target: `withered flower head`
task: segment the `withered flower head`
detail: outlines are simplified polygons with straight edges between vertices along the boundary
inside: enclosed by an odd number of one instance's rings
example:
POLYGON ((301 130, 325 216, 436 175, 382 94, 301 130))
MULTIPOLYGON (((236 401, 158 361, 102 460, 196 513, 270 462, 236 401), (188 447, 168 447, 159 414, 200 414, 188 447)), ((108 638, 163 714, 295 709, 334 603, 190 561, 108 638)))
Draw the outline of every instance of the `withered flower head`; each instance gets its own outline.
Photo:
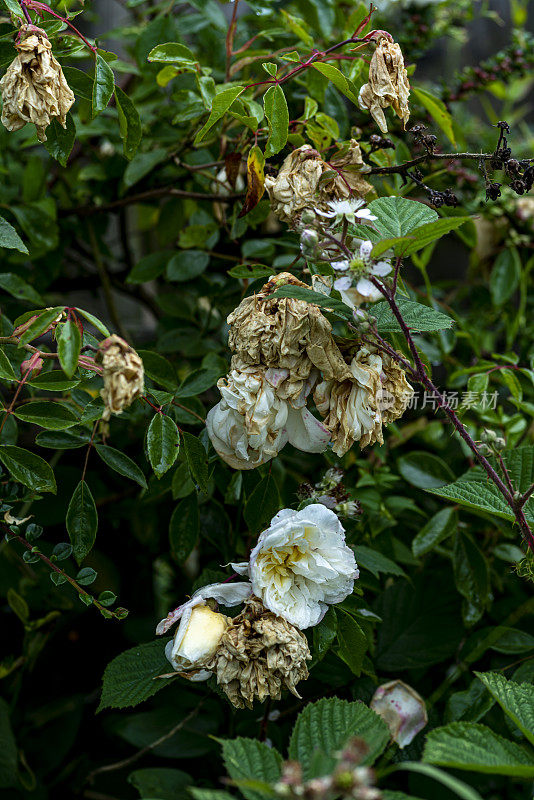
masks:
POLYGON ((369 111, 382 133, 387 133, 388 129, 383 109, 391 106, 405 127, 410 115, 409 102, 410 87, 402 53, 399 45, 384 36, 379 41, 370 62, 369 75, 369 82, 363 85, 360 90, 358 100, 361 108, 369 111))
POLYGON ((276 178, 268 176, 265 180, 265 186, 270 197, 272 210, 279 219, 292 227, 297 227, 304 209, 326 209, 328 201, 344 199, 351 197, 363 197, 372 189, 371 185, 362 178, 362 174, 370 169, 364 163, 358 141, 352 139, 349 145, 327 163, 322 159, 320 154, 309 145, 304 145, 287 156, 276 178))
POLYGON ((382 353, 382 371, 381 375, 382 391, 380 398, 380 406, 383 424, 387 425, 401 417, 407 408, 414 393, 413 389, 406 379, 405 373, 401 366, 387 353, 382 353))
POLYGON ((234 619, 223 635, 216 653, 206 668, 215 673, 218 684, 236 708, 252 707, 255 697, 261 702, 268 697, 279 700, 284 687, 299 697, 295 687, 302 680, 308 678, 308 669, 306 663, 311 657, 306 638, 298 629, 283 619, 266 610, 258 598, 252 597, 246 604, 244 611, 234 619))
POLYGON ((57 118, 62 126, 66 128, 66 115, 75 100, 74 95, 67 83, 60 65, 52 53, 51 44, 44 31, 33 26, 28 26, 20 30, 21 40, 14 44, 18 53, 0 82, 3 104, 1 121, 9 131, 19 130, 27 123, 35 124, 39 141, 46 141, 46 129, 53 118, 57 118))
POLYGON ((113 335, 100 343, 95 360, 102 365, 104 386, 101 393, 105 406, 102 419, 109 420, 111 414, 120 414, 126 408, 132 404, 134 400, 144 392, 144 373, 143 362, 135 350, 117 335, 113 335))

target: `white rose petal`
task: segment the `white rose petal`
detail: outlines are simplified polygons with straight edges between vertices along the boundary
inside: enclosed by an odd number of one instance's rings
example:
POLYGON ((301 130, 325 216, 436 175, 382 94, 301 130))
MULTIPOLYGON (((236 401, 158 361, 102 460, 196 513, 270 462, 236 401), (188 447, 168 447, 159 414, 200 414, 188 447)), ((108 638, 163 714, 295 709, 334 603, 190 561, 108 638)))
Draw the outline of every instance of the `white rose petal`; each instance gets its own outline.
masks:
POLYGON ((340 602, 352 593, 354 581, 359 575, 353 551, 345 544, 344 530, 335 513, 321 504, 312 504, 299 511, 284 509, 274 517, 269 528, 260 535, 258 543, 250 555, 249 574, 254 594, 260 598, 269 610, 301 629, 317 624, 323 618, 329 604, 340 602))
POLYGON ((212 611, 207 605, 196 605, 183 615, 178 629, 173 639, 166 644, 165 654, 175 670, 179 672, 196 671, 189 678, 194 681, 204 680, 210 677, 211 673, 201 668, 213 656, 228 625, 227 617, 220 613, 212 611))
POLYGON ((370 706, 387 724, 393 739, 402 748, 411 743, 419 731, 423 729, 427 723, 428 719, 424 700, 420 696, 412 687, 399 680, 395 680, 381 686, 376 690, 371 702, 370 706))

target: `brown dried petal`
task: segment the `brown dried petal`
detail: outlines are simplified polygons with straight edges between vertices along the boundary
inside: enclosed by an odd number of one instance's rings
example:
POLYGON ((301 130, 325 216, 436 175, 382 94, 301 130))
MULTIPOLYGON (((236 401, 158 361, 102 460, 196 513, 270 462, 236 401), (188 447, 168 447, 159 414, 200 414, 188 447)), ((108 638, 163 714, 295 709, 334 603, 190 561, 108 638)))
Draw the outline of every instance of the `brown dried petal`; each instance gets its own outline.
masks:
POLYGON ((14 45, 19 53, 8 68, 0 83, 3 105, 1 121, 9 131, 17 131, 27 123, 35 124, 39 141, 46 141, 46 129, 54 116, 65 127, 67 113, 74 102, 75 98, 64 77, 61 66, 52 54, 50 42, 43 33, 32 33, 14 45))
POLYGON ((384 37, 378 43, 370 62, 369 75, 369 82, 363 85, 358 98, 361 109, 369 110, 382 133, 387 133, 388 129, 383 109, 391 106, 405 127, 410 115, 409 102, 410 87, 402 53, 399 45, 384 37))
POLYGON ((106 405, 101 419, 108 420, 112 414, 120 414, 127 407, 131 405, 136 398, 143 394, 144 388, 144 372, 143 363, 137 352, 118 336, 113 335, 101 342, 95 360, 102 365, 104 386, 100 393, 106 405))

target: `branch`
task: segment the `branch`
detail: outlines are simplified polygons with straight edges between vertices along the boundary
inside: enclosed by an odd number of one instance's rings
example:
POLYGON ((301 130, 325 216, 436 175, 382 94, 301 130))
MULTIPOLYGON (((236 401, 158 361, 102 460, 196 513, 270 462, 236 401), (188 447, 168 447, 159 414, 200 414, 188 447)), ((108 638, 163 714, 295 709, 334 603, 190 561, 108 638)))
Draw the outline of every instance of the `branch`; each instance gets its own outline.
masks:
MULTIPOLYGON (((372 167, 369 172, 364 173, 367 175, 404 174, 413 167, 425 161, 440 160, 447 160, 451 161, 460 159, 465 160, 490 161, 494 156, 494 153, 471 153, 467 152, 461 153, 432 153, 428 152, 402 164, 385 167, 372 167)), ((534 159, 521 159, 525 161, 534 161, 534 159)))
POLYGON ((211 201, 226 202, 230 200, 239 199, 244 197, 244 193, 231 193, 226 195, 182 190, 177 189, 172 186, 166 186, 122 198, 118 200, 105 204, 80 206, 72 208, 60 209, 58 213, 60 217, 64 217, 73 215, 82 216, 92 215, 116 210, 125 206, 161 197, 168 196, 211 201))

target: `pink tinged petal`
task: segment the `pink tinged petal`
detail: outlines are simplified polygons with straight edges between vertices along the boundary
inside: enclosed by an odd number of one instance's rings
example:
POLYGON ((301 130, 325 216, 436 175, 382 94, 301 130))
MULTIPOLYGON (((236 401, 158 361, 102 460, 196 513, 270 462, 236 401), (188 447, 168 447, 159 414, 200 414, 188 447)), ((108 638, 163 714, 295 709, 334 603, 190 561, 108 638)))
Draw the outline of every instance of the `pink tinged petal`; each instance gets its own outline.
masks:
POLYGON ((411 743, 419 731, 423 729, 428 721, 426 709, 424 701, 412 687, 399 680, 395 680, 381 686, 376 691, 371 701, 370 706, 387 724, 393 739, 402 748, 411 743))
POLYGON ((237 563, 231 562, 230 565, 234 571, 239 575, 244 576, 248 576, 249 572, 249 562, 241 562, 237 563))
POLYGON ((241 583, 221 583, 209 585, 198 590, 192 598, 200 597, 203 599, 211 598, 227 606, 233 606, 238 605, 248 598, 251 592, 251 584, 247 582, 241 583))
POLYGON ((160 621, 156 628, 156 635, 164 635, 177 621, 181 619, 185 612, 188 612, 187 619, 188 621, 193 607, 203 602, 202 598, 194 596, 188 601, 167 614, 167 617, 160 621))
POLYGON ((265 373, 265 378, 270 385, 276 388, 289 376, 289 369, 282 369, 268 368, 265 373))
MULTIPOLYGON (((364 240, 360 246, 360 255, 362 259, 367 260, 371 255, 373 247, 373 243, 368 240, 364 240)), ((358 215, 361 216, 362 212, 358 215)))
POLYGON ((290 408, 286 425, 286 429, 288 436, 288 440, 293 446, 302 451, 307 452, 324 452, 330 440, 330 432, 325 425, 315 418, 307 408, 296 410, 290 408))

